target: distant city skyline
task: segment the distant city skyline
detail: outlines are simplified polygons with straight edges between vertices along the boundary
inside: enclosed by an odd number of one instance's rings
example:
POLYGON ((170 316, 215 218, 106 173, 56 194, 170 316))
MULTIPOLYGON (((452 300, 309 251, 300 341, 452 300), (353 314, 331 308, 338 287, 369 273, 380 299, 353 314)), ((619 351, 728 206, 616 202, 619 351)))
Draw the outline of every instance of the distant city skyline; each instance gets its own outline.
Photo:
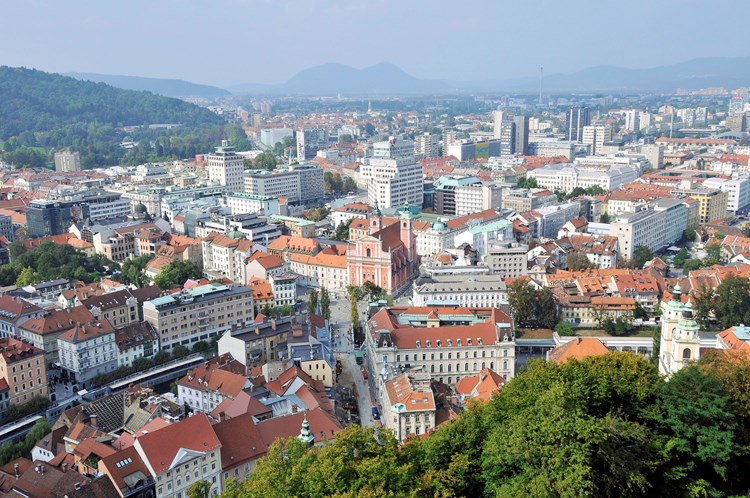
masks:
POLYGON ((124 4, 111 2, 35 0, 4 5, 4 28, 0 33, 0 44, 7 48, 0 59, 0 65, 32 67, 53 72, 87 72, 178 79, 224 87, 246 83, 282 83, 303 69, 331 62, 361 68, 389 61, 417 78, 456 80, 508 79, 535 76, 543 65, 546 75, 574 72, 588 67, 606 65, 634 68, 662 66, 700 57, 747 56, 745 21, 750 14, 750 1, 718 0, 709 4, 698 0, 651 2, 644 0, 629 1, 624 9, 601 2, 577 0, 571 1, 505 2, 482 0, 468 4, 439 0, 305 0, 220 0, 208 3, 165 0, 158 2, 135 0, 124 4))

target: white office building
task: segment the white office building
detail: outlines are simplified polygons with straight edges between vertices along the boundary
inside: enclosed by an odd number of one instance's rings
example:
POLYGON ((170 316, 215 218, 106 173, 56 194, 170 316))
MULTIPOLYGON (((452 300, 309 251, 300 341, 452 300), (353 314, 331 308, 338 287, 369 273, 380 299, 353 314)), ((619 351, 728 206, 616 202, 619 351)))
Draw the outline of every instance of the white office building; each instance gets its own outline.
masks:
POLYGON ((635 180, 640 176, 640 168, 632 165, 576 165, 565 163, 557 163, 533 170, 527 172, 527 178, 536 178, 538 185, 553 191, 558 190, 564 192, 570 192, 578 187, 585 189, 596 185, 607 191, 612 190, 635 180))
POLYGON ((307 203, 319 200, 324 197, 323 184, 323 171, 320 167, 304 164, 296 164, 284 169, 277 169, 273 171, 266 171, 248 170, 244 176, 244 193, 249 194, 268 197, 284 197, 291 203, 307 203))
POLYGON ((483 182, 470 185, 457 185, 454 190, 455 208, 455 212, 456 216, 461 216, 486 210, 500 208, 502 204, 502 188, 498 185, 493 183, 483 182))
POLYGON ((750 178, 746 177, 738 177, 730 180, 715 178, 708 178, 703 184, 704 187, 720 190, 728 193, 727 210, 735 214, 747 212, 750 207, 750 178))
POLYGON ((620 212, 610 224, 609 235, 617 237, 620 258, 632 259, 636 248, 641 245, 647 247, 652 251, 657 251, 681 239, 683 232, 687 227, 688 219, 688 208, 680 199, 661 199, 649 205, 635 205, 633 211, 620 212))
POLYGON ((206 159, 208 166, 208 170, 209 180, 216 182, 225 188, 230 192, 242 192, 244 187, 243 182, 244 159, 235 152, 233 147, 230 147, 228 141, 222 140, 222 147, 217 147, 216 152, 206 155, 206 159))
POLYGON ((230 208, 233 214, 257 213, 262 212, 267 216, 280 214, 279 209, 279 202, 277 197, 232 192, 227 194, 225 198, 226 206, 230 208))
POLYGON ((261 130, 259 139, 264 146, 272 149, 276 143, 282 143, 285 138, 294 136, 294 131, 290 128, 266 128, 261 130))
POLYGON ((415 282, 413 286, 412 304, 417 307, 426 306, 449 306, 498 308, 502 305, 507 305, 507 289, 503 280, 497 275, 438 275, 420 276, 415 282))
POLYGON ((423 199, 423 178, 422 167, 416 161, 414 157, 414 142, 391 137, 388 141, 376 143, 373 148, 373 156, 367 158, 361 168, 361 175, 367 183, 369 201, 373 205, 377 205, 381 208, 399 207, 408 204, 422 205, 423 199))
POLYGON ((596 126, 591 125, 583 127, 583 134, 582 143, 585 144, 590 145, 590 150, 592 155, 596 155, 601 153, 604 144, 612 141, 612 128, 609 126, 596 126))

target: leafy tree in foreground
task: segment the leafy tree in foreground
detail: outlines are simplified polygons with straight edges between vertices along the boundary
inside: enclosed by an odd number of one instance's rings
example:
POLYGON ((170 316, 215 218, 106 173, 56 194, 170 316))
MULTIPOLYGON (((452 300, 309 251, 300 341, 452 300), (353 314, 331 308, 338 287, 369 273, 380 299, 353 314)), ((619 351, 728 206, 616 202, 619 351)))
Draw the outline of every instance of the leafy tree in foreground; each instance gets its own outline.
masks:
POLYGON ((724 327, 730 327, 741 323, 750 324, 750 283, 747 278, 730 274, 716 287, 714 302, 714 309, 716 317, 720 324, 724 327))
POLYGON ((740 399, 747 399, 749 366, 721 358, 686 368, 665 383, 655 365, 632 353, 614 352, 578 361, 573 359, 561 364, 533 361, 488 402, 474 401, 456 420, 443 424, 427 438, 413 438, 399 448, 390 431, 353 427, 338 434, 336 440, 309 450, 295 438, 274 443, 246 482, 228 487, 224 496, 234 498, 255 497, 452 496, 635 497, 744 496, 750 488, 748 473, 748 431, 743 428, 750 414, 740 399))
POLYGON ((673 484, 687 489, 691 496, 721 496, 717 490, 733 476, 737 457, 746 454, 747 450, 738 442, 737 410, 719 379, 703 373, 697 365, 690 365, 677 372, 669 381, 661 385, 654 418, 661 435, 660 444, 666 457, 662 474, 667 490, 673 484))
POLYGON ((519 278, 512 281, 508 288, 508 299, 509 305, 513 313, 513 317, 516 323, 525 322, 530 321, 533 317, 535 302, 535 290, 529 284, 527 279, 519 278))

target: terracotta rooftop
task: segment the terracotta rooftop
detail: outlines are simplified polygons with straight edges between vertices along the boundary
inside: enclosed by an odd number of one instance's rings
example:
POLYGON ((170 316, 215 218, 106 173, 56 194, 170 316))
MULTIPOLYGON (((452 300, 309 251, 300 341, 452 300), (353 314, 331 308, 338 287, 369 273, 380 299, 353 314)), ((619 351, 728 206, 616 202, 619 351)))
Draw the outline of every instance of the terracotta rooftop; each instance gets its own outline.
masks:
POLYGON ((262 421, 257 426, 262 439, 267 446, 270 446, 276 439, 292 437, 299 435, 302 423, 307 417, 311 432, 315 438, 314 442, 318 444, 334 439, 337 433, 342 429, 338 421, 324 410, 319 408, 305 412, 301 412, 281 417, 277 417, 262 421))
POLYGON ((14 323, 26 315, 42 312, 42 308, 32 303, 21 298, 8 295, 0 296, 0 321, 10 323, 14 323))
POLYGON ((138 480, 144 480, 150 476, 150 472, 135 448, 131 446, 102 458, 100 465, 104 467, 107 475, 117 489, 123 490, 126 489, 138 480))
POLYGON ((213 430, 221 443, 221 461, 222 469, 226 470, 256 459, 264 455, 267 451, 268 447, 261 436, 257 426, 249 412, 233 418, 224 420, 213 426, 213 430))
POLYGON ((156 474, 160 474, 172 468, 176 458, 182 449, 200 453, 209 453, 221 448, 221 443, 216 435, 206 414, 198 412, 192 416, 181 421, 170 425, 155 432, 142 435, 137 439, 135 444, 141 447, 148 461, 156 474))
POLYGON ((501 387, 505 385, 505 380, 499 374, 488 368, 481 370, 480 374, 475 376, 463 377, 456 385, 456 392, 462 396, 474 398, 486 401, 490 400, 493 394, 499 391, 501 387))
POLYGON ((238 417, 244 414, 249 414, 260 419, 272 417, 272 409, 262 403, 244 391, 241 391, 236 397, 223 400, 211 413, 212 417, 218 420, 222 420, 226 418, 233 418, 238 417))
POLYGON ((87 323, 93 321, 94 317, 84 306, 77 306, 60 310, 53 311, 44 317, 34 318, 30 319, 20 326, 20 328, 36 334, 43 335, 62 332, 74 328, 76 324, 83 323, 87 323))
POLYGON ((407 412, 424 411, 428 411, 435 410, 435 403, 434 396, 431 389, 420 390, 416 390, 407 374, 404 373, 390 380, 385 383, 386 392, 388 400, 391 406, 401 404, 407 412))
POLYGON ((610 352, 603 343, 597 338, 577 337, 563 345, 561 345, 550 351, 548 355, 548 361, 556 363, 562 363, 572 358, 579 360, 592 356, 604 355, 610 352))

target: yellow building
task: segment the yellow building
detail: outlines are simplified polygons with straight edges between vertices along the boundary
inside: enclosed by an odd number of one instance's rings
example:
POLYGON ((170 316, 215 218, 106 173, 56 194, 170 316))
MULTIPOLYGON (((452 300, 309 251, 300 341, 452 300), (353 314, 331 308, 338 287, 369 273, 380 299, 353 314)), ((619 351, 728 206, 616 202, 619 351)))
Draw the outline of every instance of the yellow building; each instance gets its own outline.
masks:
POLYGON ((679 192, 699 201, 699 220, 700 224, 705 224, 717 220, 727 219, 728 215, 727 207, 728 201, 728 192, 724 192, 718 189, 700 188, 694 188, 696 189, 682 190, 679 192))

